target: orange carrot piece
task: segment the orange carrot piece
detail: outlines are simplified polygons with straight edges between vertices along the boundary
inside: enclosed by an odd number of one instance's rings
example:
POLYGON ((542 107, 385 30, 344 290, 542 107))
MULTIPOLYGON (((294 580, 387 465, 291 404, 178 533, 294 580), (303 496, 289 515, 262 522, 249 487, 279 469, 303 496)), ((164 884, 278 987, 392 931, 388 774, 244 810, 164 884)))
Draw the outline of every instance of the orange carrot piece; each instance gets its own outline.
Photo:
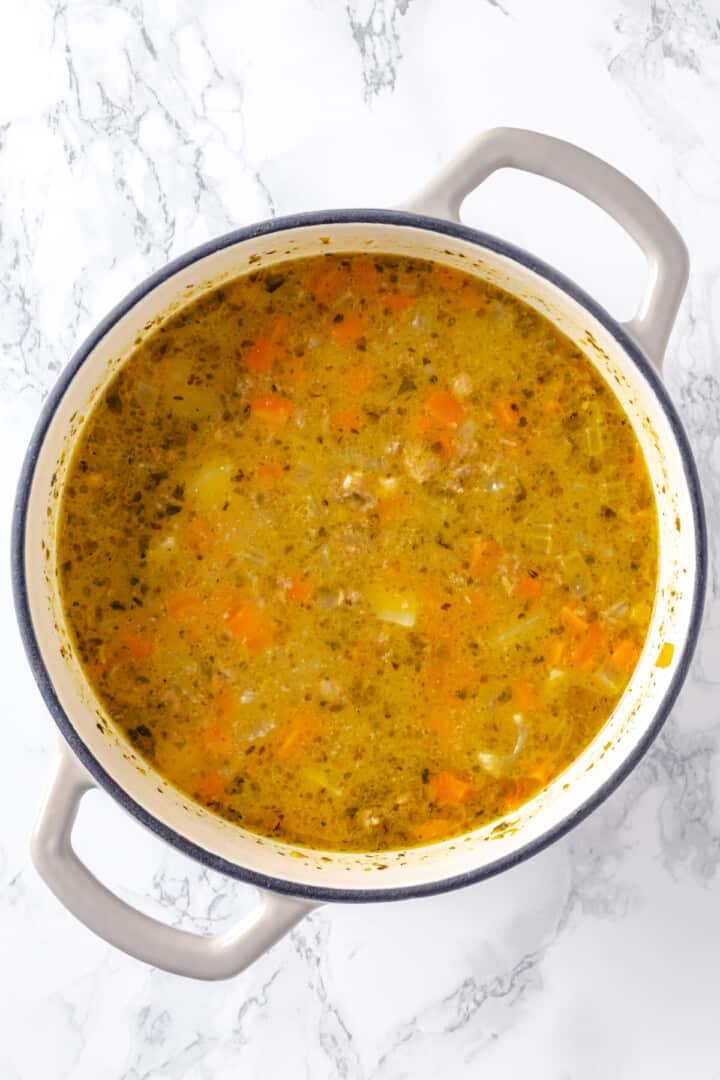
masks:
POLYGON ((480 538, 473 541, 470 556, 470 574, 475 580, 487 581, 495 572, 499 562, 501 551, 500 543, 491 538, 480 538))
POLYGON ((573 658, 574 663, 578 668, 586 670, 591 668, 597 660, 599 651, 604 640, 604 632, 598 620, 591 624, 575 650, 573 658))
POLYGON ((447 390, 437 390, 430 394, 424 404, 425 411, 438 423, 449 426, 454 427, 461 423, 465 415, 465 407, 447 390))
POLYGON ((291 577, 288 584, 285 588, 285 594, 288 600, 300 604, 304 603, 312 597, 314 590, 312 583, 305 578, 299 577, 291 577))
POLYGON ((525 600, 537 599, 542 593, 544 586, 544 580, 538 575, 524 574, 518 581, 515 587, 515 594, 525 600))
POLYGON ((446 706, 438 706, 426 714, 423 722, 426 729, 442 740, 448 742, 452 741, 457 736, 459 716, 456 710, 446 706))
POLYGON ((512 686, 512 702, 513 706, 522 712, 529 712, 537 709, 539 702, 538 692, 535 686, 530 682, 526 680, 520 680, 512 686))
POLYGON ((347 269, 335 261, 318 261, 317 265, 311 265, 305 280, 305 286, 317 301, 324 304, 330 304, 340 297, 349 287, 349 275, 347 269))
POLYGON ((145 637, 140 634, 129 631, 125 631, 120 634, 119 639, 120 646, 128 652, 133 660, 143 661, 149 659, 153 651, 153 642, 149 638, 145 637))
POLYGON ((304 748, 317 734, 320 728, 319 720, 316 714, 307 710, 301 710, 294 714, 290 719, 286 727, 284 734, 276 748, 275 755, 282 761, 287 761, 304 748))
POLYGON ((445 769, 434 775, 429 781, 428 788, 430 796, 433 801, 454 805, 459 805, 467 801, 473 795, 473 788, 471 784, 455 771, 449 769, 445 769))
POLYGON ((361 316, 351 311, 346 313, 340 321, 334 321, 332 325, 330 333, 333 340, 340 344, 346 345, 354 344, 360 340, 365 333, 365 323, 361 316))
POLYGON ((444 454, 451 454, 453 449, 452 437, 446 427, 439 425, 433 417, 426 413, 419 413, 411 418, 409 425, 410 434, 422 437, 423 441, 431 445, 438 444, 444 454))
POLYGON ((515 404, 502 400, 498 400, 493 403, 492 410, 498 426, 507 431, 513 430, 519 426, 520 416, 520 412, 515 404))
POLYGON ((560 617, 567 627, 577 633, 586 633, 590 625, 583 615, 566 604, 560 611, 560 617))
POLYGON ((282 313, 277 316, 268 332, 260 336, 246 354, 245 359, 245 364, 248 370, 258 373, 266 373, 272 370, 283 349, 283 341, 287 336, 291 326, 291 319, 286 313, 282 313))
POLYGON ((280 427, 286 423, 293 411, 293 404, 287 399, 273 394, 256 396, 250 399, 249 404, 253 414, 265 421, 269 426, 280 427))
POLYGON ((226 625, 231 635, 252 652, 262 652, 274 645, 276 641, 276 631, 274 622, 270 616, 250 602, 240 604, 230 611, 226 619, 226 625))
POLYGON ((407 310, 414 302, 414 297, 401 293, 388 293, 383 295, 382 300, 383 305, 393 311, 400 312, 407 310))
POLYGON ((205 803, 211 803, 217 801, 225 791, 226 785, 225 779, 219 773, 209 773, 202 778, 198 786, 197 793, 199 800, 205 803))
POLYGON ((454 834, 457 830, 457 822, 446 819, 434 818, 413 827, 412 831, 415 838, 422 843, 431 843, 435 841, 441 840, 454 834))
POLYGON ((636 642, 631 639, 620 639, 612 651, 610 659, 613 666, 621 671, 631 673, 634 669, 640 656, 641 648, 636 642))
POLYGON ((329 418, 330 426, 336 431, 343 434, 350 433, 358 433, 364 425, 366 419, 363 413, 359 410, 351 408, 340 408, 331 413, 329 418))

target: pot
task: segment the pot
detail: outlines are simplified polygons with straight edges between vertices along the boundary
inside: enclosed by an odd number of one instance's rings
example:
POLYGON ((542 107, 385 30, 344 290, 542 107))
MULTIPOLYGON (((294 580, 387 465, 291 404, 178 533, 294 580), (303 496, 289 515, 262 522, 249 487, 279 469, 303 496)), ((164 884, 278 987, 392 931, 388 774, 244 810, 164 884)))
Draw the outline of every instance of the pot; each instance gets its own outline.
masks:
POLYGON ((687 280, 688 254, 676 228, 641 189, 606 163, 576 147, 544 135, 515 129, 496 129, 481 134, 404 207, 393 210, 348 210, 302 214, 257 224, 220 237, 179 258, 141 284, 104 319, 69 363, 46 403, 28 450, 18 489, 13 534, 13 578, 18 619, 32 670, 62 736, 56 771, 33 837, 33 858, 37 870, 65 906, 106 941, 157 967, 196 978, 219 979, 239 973, 319 903, 386 901, 433 894, 474 883, 513 866, 556 840, 600 804, 634 768, 660 729, 683 682, 697 638, 706 578, 706 539, 698 477, 685 434, 660 377, 663 354, 687 280), (508 818, 452 840, 400 852, 366 853, 317 852, 258 837, 203 809, 162 780, 111 725, 97 723, 102 710, 83 674, 69 640, 57 586, 55 531, 65 475, 75 441, 94 402, 141 337, 160 319, 221 281, 254 267, 322 252, 356 250, 388 252, 437 260, 493 281, 542 313, 583 350, 615 392, 632 423, 647 461, 659 513, 660 559, 657 599, 642 657, 621 700, 599 735, 558 779, 508 818), (460 223, 459 211, 465 197, 493 171, 509 167, 539 174, 580 192, 615 217, 648 256, 648 282, 640 311, 628 324, 619 324, 575 284, 525 251, 460 223), (98 785, 147 828, 208 867, 258 887, 261 898, 255 911, 229 934, 207 938, 171 928, 133 909, 104 887, 80 860, 72 846, 73 827, 84 793, 98 785))

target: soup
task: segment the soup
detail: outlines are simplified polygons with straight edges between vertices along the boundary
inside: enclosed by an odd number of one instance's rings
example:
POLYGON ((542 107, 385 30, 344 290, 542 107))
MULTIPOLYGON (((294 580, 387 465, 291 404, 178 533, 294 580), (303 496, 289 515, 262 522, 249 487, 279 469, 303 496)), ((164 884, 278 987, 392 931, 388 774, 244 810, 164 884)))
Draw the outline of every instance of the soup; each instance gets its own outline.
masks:
POLYGON ((439 264, 402 257, 328 254, 258 270, 212 290, 170 317, 135 348, 85 422, 66 480, 59 527, 59 576, 67 619, 83 670, 110 718, 148 762, 187 796, 254 833, 318 849, 380 851, 444 840, 500 818, 523 804, 561 773, 600 731, 621 696, 640 655, 654 600, 658 548, 656 507, 642 454, 627 416, 586 357, 537 312, 497 287, 439 264))

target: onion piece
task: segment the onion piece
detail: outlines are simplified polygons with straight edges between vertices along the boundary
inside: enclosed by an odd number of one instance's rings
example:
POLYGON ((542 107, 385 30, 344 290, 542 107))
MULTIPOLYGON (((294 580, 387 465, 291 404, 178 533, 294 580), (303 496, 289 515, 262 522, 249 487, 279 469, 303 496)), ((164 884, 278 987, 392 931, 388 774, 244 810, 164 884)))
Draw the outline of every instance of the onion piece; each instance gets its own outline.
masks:
POLYGON ((478 751, 476 757, 485 770, 494 778, 498 778, 512 763, 524 746, 527 736, 527 731, 522 713, 513 714, 513 720, 517 729, 516 741, 512 751, 507 754, 496 754, 478 751))

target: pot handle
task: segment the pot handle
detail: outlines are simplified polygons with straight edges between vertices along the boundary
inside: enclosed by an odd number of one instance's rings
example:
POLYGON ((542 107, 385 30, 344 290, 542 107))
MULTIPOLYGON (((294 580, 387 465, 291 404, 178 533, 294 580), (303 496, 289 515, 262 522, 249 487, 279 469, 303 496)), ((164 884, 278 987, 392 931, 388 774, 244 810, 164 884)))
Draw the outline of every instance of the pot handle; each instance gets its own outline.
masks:
POLYGON ((66 908, 97 935, 126 953, 165 971, 204 980, 226 979, 242 972, 315 907, 313 903, 261 889, 261 903, 233 929, 221 935, 206 937, 170 927, 136 910, 111 892, 95 877, 78 857, 72 845, 72 832, 82 797, 95 786, 88 773, 68 750, 62 747, 52 782, 39 816, 32 842, 33 863, 41 877, 66 908))
POLYGON ((664 353, 688 279, 688 253, 682 237, 667 216, 639 186, 606 162, 568 142, 536 132, 513 128, 495 128, 483 132, 468 144, 413 197, 401 209, 460 222, 460 209, 467 195, 495 171, 504 168, 513 168, 546 177, 578 192, 612 216, 636 242, 646 256, 649 273, 646 289, 637 314, 624 326, 660 371, 664 353))

